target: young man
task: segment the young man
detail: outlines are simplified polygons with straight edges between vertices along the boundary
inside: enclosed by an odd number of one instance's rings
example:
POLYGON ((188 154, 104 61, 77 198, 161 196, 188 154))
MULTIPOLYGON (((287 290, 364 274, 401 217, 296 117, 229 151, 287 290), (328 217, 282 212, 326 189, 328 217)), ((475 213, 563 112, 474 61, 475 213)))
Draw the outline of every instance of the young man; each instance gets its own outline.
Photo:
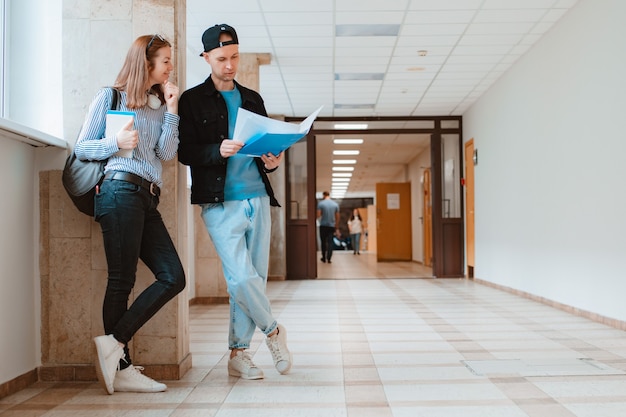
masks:
POLYGON ((192 185, 191 204, 200 204, 202 218, 221 260, 230 298, 230 312, 229 347, 231 351, 228 366, 229 375, 249 379, 263 379, 263 372, 253 362, 248 350, 256 326, 264 333, 277 370, 283 375, 291 369, 292 357, 286 345, 286 329, 273 318, 269 301, 265 293, 268 272, 271 223, 270 206, 279 206, 266 174, 277 169, 283 158, 283 154, 252 157, 237 154, 244 144, 232 136, 239 107, 267 117, 261 95, 235 82, 239 59, 238 38, 234 28, 225 24, 209 27, 202 36, 204 51, 201 55, 211 67, 211 74, 203 83, 184 92, 179 100, 180 129, 179 161, 191 167, 192 185))

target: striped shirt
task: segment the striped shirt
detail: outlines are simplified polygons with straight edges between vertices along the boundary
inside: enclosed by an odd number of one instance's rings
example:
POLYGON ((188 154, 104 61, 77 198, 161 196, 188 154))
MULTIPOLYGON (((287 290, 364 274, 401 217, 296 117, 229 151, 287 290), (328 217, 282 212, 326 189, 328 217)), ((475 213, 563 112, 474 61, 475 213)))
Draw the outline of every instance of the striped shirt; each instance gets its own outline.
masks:
POLYGON ((170 160, 176 156, 179 142, 179 115, 166 112, 166 106, 162 105, 156 110, 151 108, 146 105, 138 109, 127 109, 126 104, 126 92, 120 91, 118 111, 129 111, 135 113, 134 127, 139 133, 139 145, 134 149, 132 159, 113 155, 119 151, 116 135, 105 137, 106 113, 111 107, 114 92, 109 88, 100 89, 91 104, 75 146, 75 152, 77 157, 82 160, 108 160, 105 168, 105 172, 113 170, 134 173, 162 187, 162 166, 161 161, 170 160))

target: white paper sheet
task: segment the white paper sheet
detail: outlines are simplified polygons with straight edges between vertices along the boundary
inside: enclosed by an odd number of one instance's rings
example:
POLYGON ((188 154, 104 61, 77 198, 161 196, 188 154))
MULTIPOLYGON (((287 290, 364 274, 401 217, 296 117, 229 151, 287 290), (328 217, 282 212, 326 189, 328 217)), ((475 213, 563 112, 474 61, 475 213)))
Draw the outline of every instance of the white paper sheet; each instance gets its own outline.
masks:
POLYGON ((299 124, 285 122, 265 117, 241 108, 238 111, 236 124, 233 136, 233 139, 239 140, 246 143, 238 153, 251 156, 259 156, 269 153, 276 155, 288 148, 306 135, 309 131, 315 119, 321 110, 323 106, 320 107, 299 124))

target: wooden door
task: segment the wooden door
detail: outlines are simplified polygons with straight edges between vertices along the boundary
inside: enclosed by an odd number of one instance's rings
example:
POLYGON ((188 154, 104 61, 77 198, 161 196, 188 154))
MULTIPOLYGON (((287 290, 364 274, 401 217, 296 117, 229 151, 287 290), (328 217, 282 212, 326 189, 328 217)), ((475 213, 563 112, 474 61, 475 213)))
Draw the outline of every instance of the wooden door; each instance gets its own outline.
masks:
POLYGON ((474 239, 475 239, 474 218, 474 143, 472 139, 465 143, 465 153, 464 157, 465 169, 465 196, 466 246, 466 275, 473 278, 473 272, 475 264, 475 254, 474 239))
POLYGON ((461 187, 462 147, 460 134, 435 134, 431 136, 432 198, 433 236, 433 276, 440 278, 455 278, 464 276, 464 262, 463 258, 464 246, 463 200, 461 187))
POLYGON ((423 188, 423 264, 426 266, 432 266, 432 206, 431 183, 431 173, 430 169, 425 169, 423 173, 422 190, 423 188))
POLYGON ((410 188, 410 183, 377 183, 376 188, 377 228, 377 261, 411 261, 412 257, 411 193, 410 188))
POLYGON ((285 158, 286 174, 286 195, 287 199, 286 210, 286 279, 311 279, 317 277, 316 227, 315 223, 316 211, 315 188, 315 138, 310 132, 307 137, 290 147, 286 152, 285 158))

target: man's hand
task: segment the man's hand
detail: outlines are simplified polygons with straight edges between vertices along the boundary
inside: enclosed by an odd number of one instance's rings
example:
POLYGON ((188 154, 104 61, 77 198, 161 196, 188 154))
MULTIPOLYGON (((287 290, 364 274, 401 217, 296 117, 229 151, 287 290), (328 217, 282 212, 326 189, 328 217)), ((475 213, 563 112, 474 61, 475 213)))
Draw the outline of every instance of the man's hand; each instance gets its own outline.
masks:
POLYGON ((234 155, 241 149, 244 144, 243 142, 237 140, 225 139, 220 146, 220 153, 223 158, 227 158, 234 155))
POLYGON ((282 161, 284 154, 284 152, 280 152, 278 156, 275 156, 271 153, 266 154, 261 156, 261 158, 263 161, 267 170, 272 170, 278 167, 282 161))

